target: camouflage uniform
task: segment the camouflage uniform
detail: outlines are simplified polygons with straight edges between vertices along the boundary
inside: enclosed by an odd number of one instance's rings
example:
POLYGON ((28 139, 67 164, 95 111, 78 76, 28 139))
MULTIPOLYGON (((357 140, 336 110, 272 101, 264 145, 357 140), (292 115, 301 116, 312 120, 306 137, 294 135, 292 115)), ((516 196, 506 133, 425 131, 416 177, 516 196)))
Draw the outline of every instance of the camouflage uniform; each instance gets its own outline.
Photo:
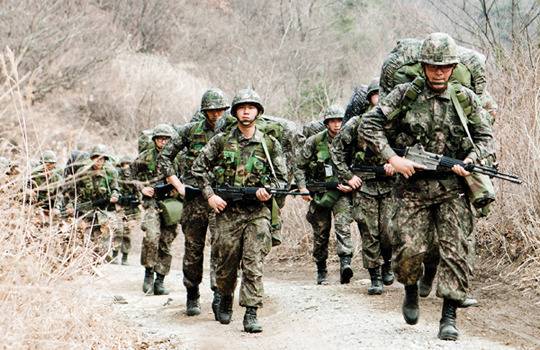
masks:
MULTIPOLYGON (((219 322, 229 324, 232 313, 232 297, 235 289, 239 267, 242 267, 242 280, 240 290, 240 305, 247 307, 246 314, 254 310, 256 323, 256 308, 263 305, 263 287, 262 280, 264 255, 269 251, 272 243, 270 234, 271 214, 269 206, 272 200, 265 204, 255 199, 238 202, 229 202, 224 211, 216 215, 216 237, 214 244, 216 251, 216 282, 218 291, 222 295, 219 322)), ((192 173, 202 190, 205 199, 209 199, 214 194, 212 185, 249 186, 256 187, 271 186, 283 188, 286 184, 285 178, 287 171, 280 144, 276 139, 256 129, 254 135, 249 139, 245 138, 236 126, 229 133, 220 133, 210 140, 194 162, 192 173), (275 177, 271 172, 271 168, 270 161, 275 171, 275 177), (267 159, 265 148, 271 158, 267 159)), ((258 107, 259 115, 264 111, 259 97, 250 89, 240 91, 233 102, 232 113, 235 114, 235 106, 247 102, 258 107)), ((247 329, 245 317, 243 328, 247 329)))
MULTIPOLYGON (((129 204, 126 202, 121 205, 121 209, 118 213, 119 218, 123 221, 123 230, 113 237, 113 254, 120 251, 124 255, 123 263, 127 263, 127 256, 131 248, 131 229, 130 224, 133 220, 137 220, 140 212, 138 206, 136 206, 139 200, 139 191, 133 180, 131 169, 130 167, 119 166, 117 169, 119 176, 120 195, 125 198, 130 198, 129 204)), ((127 163, 127 164, 131 163, 131 159, 125 157, 121 160, 120 165, 127 163)))
MULTIPOLYGON (((406 296, 402 313, 408 323, 416 323, 418 318, 417 289, 416 284, 422 273, 422 263, 437 239, 440 258, 437 296, 445 298, 439 338, 444 339, 458 339, 455 327, 455 310, 457 303, 465 301, 472 267, 469 258, 474 248, 472 236, 474 218, 468 198, 464 179, 451 172, 441 173, 431 173, 426 171, 407 180, 400 178, 396 185, 397 209, 392 221, 394 229, 394 269, 400 282, 406 285, 406 296)), ((412 91, 414 83, 405 83, 398 86, 381 101, 378 107, 364 116, 360 132, 371 148, 386 160, 396 155, 391 147, 402 148, 420 143, 428 151, 458 159, 470 158, 474 161, 493 155, 492 129, 478 98, 472 91, 460 85, 450 84, 445 90, 437 92, 428 87, 418 92, 417 98, 406 109, 402 109, 407 93, 412 91), (468 128, 476 145, 476 150, 467 137, 456 109, 451 100, 452 88, 464 95, 471 106, 471 113, 466 116, 468 128)), ((441 65, 454 64, 458 61, 454 42, 447 34, 436 33, 429 36, 423 44, 421 58, 422 64, 441 65)))
MULTIPOLYGON (((185 242, 183 262, 183 282, 186 288, 196 287, 201 283, 203 272, 203 261, 206 236, 211 210, 205 199, 201 196, 185 203, 181 221, 182 229, 185 236, 185 242)), ((182 181, 187 185, 197 187, 196 181, 191 174, 191 169, 194 161, 200 151, 216 133, 214 129, 205 119, 198 122, 190 123, 185 125, 178 130, 178 135, 165 146, 158 159, 158 167, 162 175, 165 177, 176 175, 173 160, 181 150, 185 149, 182 167, 182 181)))
MULTIPOLYGON (((77 171, 73 177, 66 181, 66 196, 67 200, 66 209, 74 209, 77 217, 82 217, 86 225, 90 227, 89 235, 85 239, 85 245, 92 241, 95 246, 95 251, 101 256, 106 256, 111 248, 112 235, 123 228, 115 213, 115 205, 110 203, 110 199, 114 197, 119 199, 118 175, 114 168, 110 167, 105 163, 100 170, 95 169, 93 161, 91 159, 77 171)), ((97 157, 109 157, 104 145, 97 145, 92 151, 90 155, 92 158, 97 157)))
POLYGON ((341 180, 348 181, 355 175, 359 176, 363 182, 361 188, 353 194, 353 216, 357 223, 362 238, 363 265, 366 269, 377 268, 381 265, 381 252, 385 256, 385 260, 389 261, 391 257, 391 244, 388 226, 388 218, 390 218, 394 208, 391 194, 392 188, 392 182, 390 177, 379 177, 372 173, 353 172, 350 168, 359 165, 368 165, 379 166, 386 162, 368 150, 364 141, 358 135, 361 116, 354 116, 347 124, 334 140, 332 144, 332 156, 341 180))
MULTIPOLYGON (((144 211, 141 228, 144 233, 141 252, 141 264, 146 268, 153 269, 153 271, 162 275, 167 275, 170 270, 172 258, 171 251, 172 244, 177 235, 177 225, 172 225, 168 226, 164 225, 160 213, 158 202, 155 198, 143 196, 143 204, 144 211)), ((146 186, 152 187, 163 181, 163 176, 157 171, 157 164, 159 153, 155 146, 140 153, 131 166, 133 178, 141 182, 139 185, 140 189, 146 186)))
POLYGON ((39 207, 41 207, 47 214, 51 208, 61 210, 63 206, 62 184, 63 180, 62 171, 56 168, 49 170, 45 170, 45 163, 57 163, 56 156, 53 151, 44 151, 42 159, 42 164, 33 169, 31 176, 31 181, 30 186, 35 192, 35 200, 39 207))
MULTIPOLYGON (((328 245, 332 219, 333 214, 337 246, 337 253, 340 258, 347 257, 352 257, 353 249, 350 227, 352 222, 351 203, 351 195, 342 193, 336 190, 331 193, 315 194, 315 198, 311 202, 306 218, 313 228, 314 242, 313 257, 318 266, 326 262, 328 255, 328 245)), ((298 156, 299 179, 298 188, 306 188, 306 182, 337 182, 336 170, 331 161, 330 148, 333 139, 326 129, 308 138, 298 156)), ((337 115, 328 115, 332 117, 343 118, 343 111, 334 105, 337 110, 337 115)))

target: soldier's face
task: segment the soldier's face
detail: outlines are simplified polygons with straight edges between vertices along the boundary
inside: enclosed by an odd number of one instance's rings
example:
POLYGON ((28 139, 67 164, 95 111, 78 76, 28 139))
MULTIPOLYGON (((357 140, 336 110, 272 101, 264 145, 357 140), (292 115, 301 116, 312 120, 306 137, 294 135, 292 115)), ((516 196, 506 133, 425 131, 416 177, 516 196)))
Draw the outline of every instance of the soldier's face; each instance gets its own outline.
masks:
POLYGON ((44 167, 46 171, 51 171, 55 169, 56 167, 56 163, 44 163, 44 167))
POLYGON ((215 125, 218 120, 224 115, 225 110, 223 109, 219 110, 209 110, 205 111, 206 117, 208 121, 211 125, 215 125))
POLYGON ((100 170, 102 169, 104 164, 106 160, 105 157, 103 157, 99 156, 101 157, 96 157, 92 158, 93 164, 93 168, 96 170, 100 170))
POLYGON ((447 88, 447 84, 455 66, 454 64, 446 65, 436 65, 424 64, 424 71, 430 88, 436 91, 443 91, 447 88))
POLYGON ((249 104, 242 104, 237 107, 236 112, 236 116, 238 120, 242 125, 247 126, 251 125, 255 120, 258 114, 258 110, 256 106, 249 104))
POLYGON ((326 122, 326 126, 328 131, 332 137, 338 134, 340 130, 342 125, 342 120, 340 119, 331 119, 326 122))
POLYGON ((371 106, 376 106, 378 104, 379 98, 379 94, 377 93, 373 93, 370 97, 370 102, 371 106))
POLYGON ((163 147, 167 144, 170 139, 169 137, 156 137, 154 138, 154 142, 155 144, 157 149, 159 150, 163 149, 163 147))

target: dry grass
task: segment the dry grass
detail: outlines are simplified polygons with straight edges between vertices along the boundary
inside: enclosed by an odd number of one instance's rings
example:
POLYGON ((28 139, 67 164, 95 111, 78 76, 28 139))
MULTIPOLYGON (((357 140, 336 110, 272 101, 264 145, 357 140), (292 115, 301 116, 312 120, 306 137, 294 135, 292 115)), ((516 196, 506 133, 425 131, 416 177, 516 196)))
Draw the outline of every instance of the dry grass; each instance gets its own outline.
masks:
POLYGON ((79 244, 77 227, 68 223, 60 223, 39 216, 37 210, 29 204, 26 193, 29 176, 28 142, 26 124, 28 107, 20 91, 20 81, 12 53, 8 51, 0 57, 4 83, 0 94, 4 113, 8 112, 16 114, 19 123, 21 158, 15 160, 22 165, 20 174, 0 177, 0 240, 2 244, 0 272, 0 326, 3 335, 1 347, 11 349, 117 349, 134 347, 139 337, 126 326, 118 323, 111 312, 110 304, 98 300, 80 285, 71 282, 80 276, 91 272, 96 263, 91 248, 79 244))

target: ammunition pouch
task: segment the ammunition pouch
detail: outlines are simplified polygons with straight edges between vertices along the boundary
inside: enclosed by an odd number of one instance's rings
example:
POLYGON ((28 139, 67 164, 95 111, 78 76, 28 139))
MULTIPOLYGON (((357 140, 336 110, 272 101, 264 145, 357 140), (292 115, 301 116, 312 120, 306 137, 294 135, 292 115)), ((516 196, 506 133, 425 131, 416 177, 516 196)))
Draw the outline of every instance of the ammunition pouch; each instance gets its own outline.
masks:
POLYGON ((329 190, 331 191, 327 191, 322 194, 318 195, 315 196, 314 201, 317 205, 326 208, 332 208, 338 200, 341 195, 340 191, 334 190, 329 190))

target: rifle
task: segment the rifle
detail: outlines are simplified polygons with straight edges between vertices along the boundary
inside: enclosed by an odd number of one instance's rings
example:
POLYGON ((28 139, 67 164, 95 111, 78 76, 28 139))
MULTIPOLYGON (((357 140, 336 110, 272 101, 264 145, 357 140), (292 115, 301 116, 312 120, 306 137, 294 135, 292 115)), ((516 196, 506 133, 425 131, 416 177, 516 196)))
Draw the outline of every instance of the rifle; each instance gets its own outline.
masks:
MULTIPOLYGON (((256 192, 260 187, 238 187, 225 186, 221 187, 213 188, 215 194, 226 200, 233 202, 246 201, 251 201, 256 200, 256 192)), ((291 195, 295 196, 306 195, 310 195, 310 192, 303 192, 291 191, 286 189, 265 187, 265 188, 270 195, 277 196, 284 196, 291 195)), ((202 191, 198 188, 185 185, 185 199, 190 200, 202 195, 202 191)))
POLYGON ((154 188, 154 198, 159 201, 163 200, 171 196, 170 193, 175 189, 173 185, 169 183, 163 183, 156 185, 154 188))
MULTIPOLYGON (((422 145, 416 144, 415 146, 406 148, 404 152, 404 157, 419 164, 426 166, 427 170, 438 171, 451 169, 455 165, 460 165, 467 171, 486 175, 493 178, 493 177, 521 185, 523 181, 517 176, 500 172, 496 168, 467 163, 453 158, 425 151, 422 145)), ((395 150, 399 155, 401 150, 395 150)))
POLYGON ((337 182, 314 182, 310 183, 307 183, 306 186, 310 194, 317 193, 321 193, 326 192, 330 190, 337 190, 337 186, 341 183, 337 182))
POLYGON ((131 195, 124 195, 120 196, 118 203, 120 206, 124 207, 128 207, 132 209, 136 208, 139 206, 140 202, 139 197, 133 194, 129 194, 131 195))

